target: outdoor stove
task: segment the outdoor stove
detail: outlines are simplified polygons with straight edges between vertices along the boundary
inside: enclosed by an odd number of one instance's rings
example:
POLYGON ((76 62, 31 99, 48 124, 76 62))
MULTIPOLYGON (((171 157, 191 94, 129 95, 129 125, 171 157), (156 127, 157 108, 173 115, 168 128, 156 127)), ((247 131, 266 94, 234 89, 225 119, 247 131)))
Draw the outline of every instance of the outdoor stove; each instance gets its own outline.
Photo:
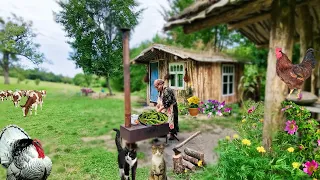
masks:
POLYGON ((166 123, 159 125, 149 126, 145 126, 140 124, 136 125, 132 125, 131 122, 131 110, 130 87, 130 71, 129 48, 129 39, 130 29, 124 28, 121 29, 122 32, 123 38, 123 57, 124 79, 124 92, 125 114, 125 124, 120 126, 120 136, 124 139, 129 143, 133 143, 139 141, 156 137, 160 137, 168 134, 169 132, 169 125, 170 124, 166 123))

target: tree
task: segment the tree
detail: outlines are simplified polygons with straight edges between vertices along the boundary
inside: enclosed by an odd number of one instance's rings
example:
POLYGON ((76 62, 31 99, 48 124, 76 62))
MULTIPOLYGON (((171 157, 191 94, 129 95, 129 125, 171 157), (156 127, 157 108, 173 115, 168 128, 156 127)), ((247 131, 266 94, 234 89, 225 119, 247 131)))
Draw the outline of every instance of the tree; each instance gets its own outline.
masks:
POLYGON ((45 61, 44 54, 39 52, 38 49, 41 46, 33 41, 36 35, 32 30, 32 22, 25 22, 22 17, 18 17, 13 14, 13 18, 8 18, 7 22, 0 18, 0 51, 3 56, 3 60, 0 60, 0 65, 3 69, 5 80, 4 84, 9 84, 9 66, 15 61, 19 61, 18 56, 22 56, 28 59, 37 65, 45 61))
POLYGON ((120 27, 134 28, 138 23, 138 19, 142 11, 142 10, 135 11, 134 8, 139 5, 133 0, 70 0, 66 2, 60 1, 58 3, 63 10, 55 14, 56 22, 64 26, 67 35, 72 40, 68 42, 73 49, 73 51, 70 56, 71 60, 75 61, 77 67, 81 67, 85 73, 91 73, 96 75, 105 77, 109 93, 112 94, 110 82, 111 77, 119 75, 122 69, 122 40, 119 28, 120 27))

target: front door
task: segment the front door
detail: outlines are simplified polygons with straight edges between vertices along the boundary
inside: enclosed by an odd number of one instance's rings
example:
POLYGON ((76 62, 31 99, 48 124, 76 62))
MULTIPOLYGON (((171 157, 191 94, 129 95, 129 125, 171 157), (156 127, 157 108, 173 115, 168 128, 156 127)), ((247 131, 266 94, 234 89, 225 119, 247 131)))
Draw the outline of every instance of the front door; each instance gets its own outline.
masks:
POLYGON ((149 77, 150 81, 149 83, 150 85, 150 102, 157 102, 158 93, 157 89, 156 89, 153 84, 155 82, 153 81, 159 78, 158 66, 158 62, 150 62, 150 79, 149 77))

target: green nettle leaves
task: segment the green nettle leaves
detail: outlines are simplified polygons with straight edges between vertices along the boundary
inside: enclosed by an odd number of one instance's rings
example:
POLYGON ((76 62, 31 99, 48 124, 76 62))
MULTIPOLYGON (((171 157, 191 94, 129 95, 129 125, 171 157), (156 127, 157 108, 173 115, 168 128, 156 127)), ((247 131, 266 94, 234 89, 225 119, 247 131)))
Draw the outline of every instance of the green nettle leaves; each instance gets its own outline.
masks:
POLYGON ((57 2, 63 10, 55 14, 57 24, 58 23, 63 25, 68 37, 71 38, 68 42, 74 51, 70 55, 70 60, 75 61, 77 67, 81 67, 86 73, 92 73, 97 75, 106 77, 107 81, 107 85, 111 95, 112 93, 109 81, 111 77, 116 76, 122 73, 122 38, 120 28, 128 28, 133 29, 138 23, 138 19, 142 11, 142 10, 135 11, 135 7, 139 5, 133 0, 70 0, 66 2, 62 1, 57 2))
POLYGON ((3 57, 0 61, 0 65, 4 70, 5 80, 5 84, 9 83, 8 75, 9 67, 12 61, 16 61, 18 60, 17 56, 22 56, 28 59, 37 65, 44 62, 45 60, 44 54, 38 51, 40 45, 34 42, 36 35, 32 30, 32 22, 28 22, 24 21, 22 17, 18 17, 13 14, 13 18, 9 18, 7 22, 0 18, 0 51, 3 55, 3 57))

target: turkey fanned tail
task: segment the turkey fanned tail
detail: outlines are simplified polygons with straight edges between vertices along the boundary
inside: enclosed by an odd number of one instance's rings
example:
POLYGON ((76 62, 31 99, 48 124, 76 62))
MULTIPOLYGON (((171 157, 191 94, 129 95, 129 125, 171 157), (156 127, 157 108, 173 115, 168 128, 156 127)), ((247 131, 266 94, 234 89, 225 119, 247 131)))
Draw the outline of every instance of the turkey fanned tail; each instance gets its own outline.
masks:
POLYGON ((13 159, 12 153, 12 147, 15 141, 21 139, 30 139, 30 136, 21 128, 16 125, 7 125, 0 133, 0 163, 6 168, 8 168, 11 163, 13 159))
POLYGON ((52 168, 52 164, 51 160, 47 157, 43 158, 45 159, 40 159, 36 158, 30 159, 28 163, 27 162, 25 163, 23 168, 21 169, 17 167, 15 163, 12 163, 7 170, 7 180, 46 180, 50 174, 52 168))

